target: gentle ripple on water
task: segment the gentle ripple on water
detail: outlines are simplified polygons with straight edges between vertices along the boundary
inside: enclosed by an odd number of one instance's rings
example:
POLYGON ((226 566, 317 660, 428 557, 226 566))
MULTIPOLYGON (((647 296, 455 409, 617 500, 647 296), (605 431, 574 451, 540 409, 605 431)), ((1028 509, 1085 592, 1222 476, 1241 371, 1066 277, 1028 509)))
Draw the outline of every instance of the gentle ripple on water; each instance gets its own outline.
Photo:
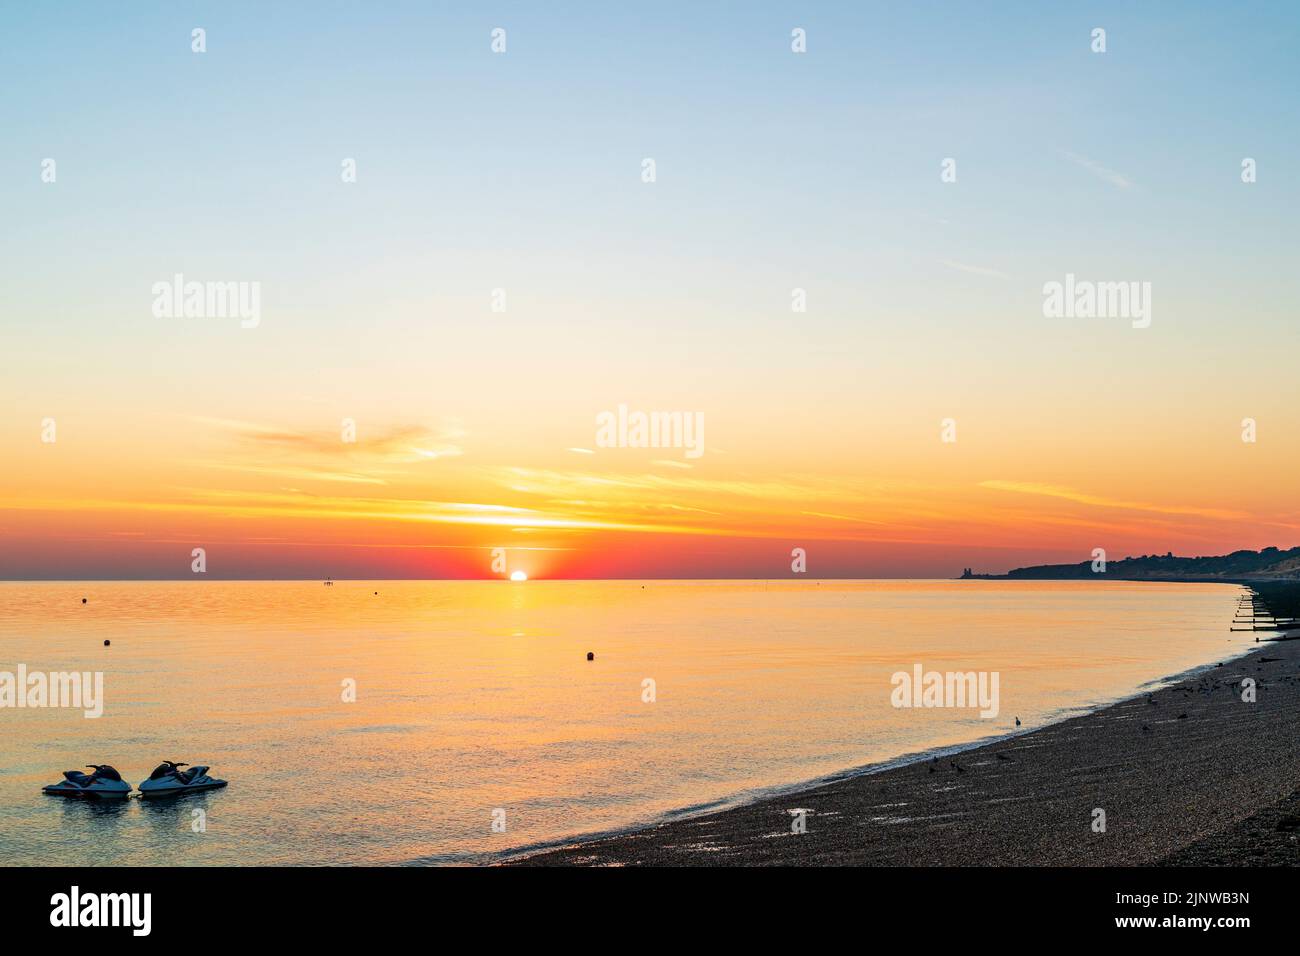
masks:
POLYGON ((1250 636, 1227 632, 1238 589, 1226 586, 1108 582, 891 581, 817 582, 387 582, 23 583, 0 584, 0 670, 104 671, 106 704, 98 720, 67 709, 0 709, 0 864, 292 864, 474 862, 572 836, 627 828, 685 808, 714 806, 762 791, 913 753, 1007 733, 1018 714, 1026 727, 1133 693, 1145 683, 1242 652, 1250 636), (46 797, 38 791, 66 769, 108 761, 136 784, 163 758, 208 764, 230 787, 173 801, 100 804, 46 797), (971 711, 894 709, 890 676, 919 662, 927 669, 1000 672, 999 717, 983 721, 971 711), (356 680, 356 703, 341 701, 344 679, 356 680), (641 700, 646 678, 656 681, 655 703, 641 700), (491 829, 495 809, 505 809, 506 832, 491 829), (206 811, 206 833, 192 831, 197 808, 206 811))

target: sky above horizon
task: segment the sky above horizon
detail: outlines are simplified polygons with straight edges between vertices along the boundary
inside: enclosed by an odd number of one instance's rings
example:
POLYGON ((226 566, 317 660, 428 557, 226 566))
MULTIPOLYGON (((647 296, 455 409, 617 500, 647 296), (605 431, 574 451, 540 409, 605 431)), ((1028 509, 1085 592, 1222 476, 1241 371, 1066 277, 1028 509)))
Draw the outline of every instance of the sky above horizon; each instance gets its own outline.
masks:
POLYGON ((493 548, 532 577, 785 577, 799 547, 811 577, 930 577, 1135 553, 1206 554, 1300 544, 1299 258, 1300 8, 1292 4, 963 4, 568 5, 561 15, 527 4, 71 4, 0 9, 0 310, 0 578, 187 578, 198 547, 211 577, 494 577, 493 548), (1120 317, 1045 318, 1044 283, 1083 280, 1150 283, 1150 327, 1120 317), (603 446, 596 419, 620 407, 703 416, 702 450, 603 446), (258 283, 261 310, 252 328, 236 316, 159 317, 156 286, 185 281, 258 283), (791 52, 793 29, 806 30, 807 53, 791 52), (1256 161, 1257 182, 1242 182, 1242 159, 1256 161), (205 29, 206 52, 193 52, 192 29, 205 29))

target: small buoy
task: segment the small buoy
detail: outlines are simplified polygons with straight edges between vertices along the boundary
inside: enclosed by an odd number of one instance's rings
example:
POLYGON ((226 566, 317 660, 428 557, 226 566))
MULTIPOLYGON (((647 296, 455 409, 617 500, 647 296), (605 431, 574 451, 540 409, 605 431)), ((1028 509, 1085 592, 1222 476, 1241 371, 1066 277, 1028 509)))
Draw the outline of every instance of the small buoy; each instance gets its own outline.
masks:
POLYGON ((374 594, 375 595, 377 596, 379 592, 377 591, 375 591, 374 594))
POLYGON ((110 646, 111 643, 110 640, 106 639, 103 643, 105 647, 110 646))
POLYGON ((81 601, 83 605, 87 603, 88 599, 83 597, 81 601))
POLYGON ((588 652, 586 658, 589 662, 594 660, 594 653, 592 652, 588 652))

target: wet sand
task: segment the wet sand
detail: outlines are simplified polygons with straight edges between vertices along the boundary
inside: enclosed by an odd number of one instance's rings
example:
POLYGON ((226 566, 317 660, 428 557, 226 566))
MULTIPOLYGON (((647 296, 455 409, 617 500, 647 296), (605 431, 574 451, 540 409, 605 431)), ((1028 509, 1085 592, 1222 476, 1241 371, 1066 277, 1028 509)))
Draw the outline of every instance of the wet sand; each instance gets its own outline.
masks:
POLYGON ((1068 865, 1300 865, 1300 842, 1295 825, 1300 799, 1300 640, 1262 644, 1252 653, 1201 672, 1153 694, 1143 694, 1091 713, 957 754, 857 776, 706 815, 667 822, 638 831, 537 853, 511 862, 515 865, 1068 865), (806 809, 806 833, 792 833, 793 810, 806 809), (1242 680, 1255 679, 1257 702, 1242 702, 1242 680), (1096 809, 1105 811, 1105 832, 1093 831, 1096 809))

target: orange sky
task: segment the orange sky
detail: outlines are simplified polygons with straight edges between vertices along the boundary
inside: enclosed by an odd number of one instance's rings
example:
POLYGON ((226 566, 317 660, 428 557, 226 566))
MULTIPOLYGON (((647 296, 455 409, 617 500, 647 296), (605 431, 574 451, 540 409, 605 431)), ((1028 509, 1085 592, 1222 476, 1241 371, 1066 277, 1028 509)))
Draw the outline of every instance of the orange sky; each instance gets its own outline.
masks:
MULTIPOLYGON (((474 435, 462 426, 401 426, 372 433, 360 422, 355 443, 331 432, 198 416, 137 430, 115 429, 97 415, 56 420, 56 442, 8 439, 22 453, 7 474, 0 509, 5 541, 0 571, 5 577, 190 577, 192 548, 203 547, 212 577, 493 577, 493 548, 506 551, 506 572, 523 569, 532 577, 778 577, 790 574, 792 547, 806 549, 810 576, 946 576, 968 566, 995 571, 1026 563, 1085 559, 1096 546, 1115 556, 1171 550, 1185 555, 1296 542, 1296 520, 1287 500, 1251 476, 1295 470, 1294 458, 1275 445, 1246 445, 1229 430, 1200 470, 1170 447, 1149 452, 1146 469, 1128 472, 1122 462, 1094 461, 1045 433, 1030 443, 1044 455, 1060 455, 1055 468, 1005 466, 1026 435, 986 434, 973 422, 945 444, 938 426, 893 438, 894 459, 871 458, 870 427, 843 449, 812 444, 786 462, 778 449, 733 453, 712 445, 691 462, 677 449, 594 448, 594 418, 583 446, 579 425, 564 448, 476 453, 474 435)), ((1123 448, 1126 436, 1117 428, 1106 444, 1112 455, 1123 448)), ((726 435, 724 424, 713 418, 705 435, 726 435)), ((1131 455, 1140 455, 1140 429, 1133 430, 1131 455)))

